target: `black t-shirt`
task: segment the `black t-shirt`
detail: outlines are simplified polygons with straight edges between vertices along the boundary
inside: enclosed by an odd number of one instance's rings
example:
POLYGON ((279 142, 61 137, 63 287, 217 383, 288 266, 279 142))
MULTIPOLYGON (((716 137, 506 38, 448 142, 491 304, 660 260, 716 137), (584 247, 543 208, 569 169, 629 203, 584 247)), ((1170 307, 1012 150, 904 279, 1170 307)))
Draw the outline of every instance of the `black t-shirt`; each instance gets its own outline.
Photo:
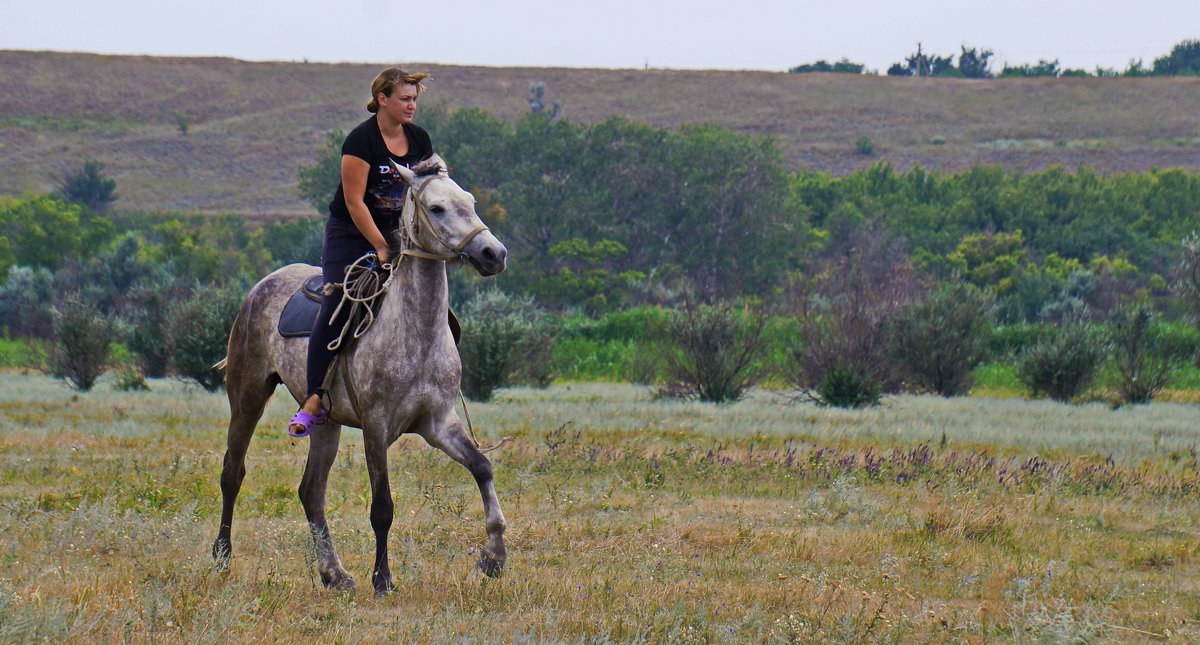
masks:
MULTIPOLYGON (((430 137, 425 130, 414 124, 402 124, 409 144, 408 153, 402 157, 393 155, 387 148, 379 129, 376 118, 372 116, 354 128, 347 136, 342 147, 342 154, 356 157, 365 160, 369 165, 364 201, 376 224, 384 232, 394 227, 403 206, 406 186, 393 172, 389 159, 402 166, 409 167, 431 156, 433 152, 430 137)), ((331 217, 352 222, 351 216, 346 206, 343 186, 339 183, 336 193, 329 206, 331 217)))

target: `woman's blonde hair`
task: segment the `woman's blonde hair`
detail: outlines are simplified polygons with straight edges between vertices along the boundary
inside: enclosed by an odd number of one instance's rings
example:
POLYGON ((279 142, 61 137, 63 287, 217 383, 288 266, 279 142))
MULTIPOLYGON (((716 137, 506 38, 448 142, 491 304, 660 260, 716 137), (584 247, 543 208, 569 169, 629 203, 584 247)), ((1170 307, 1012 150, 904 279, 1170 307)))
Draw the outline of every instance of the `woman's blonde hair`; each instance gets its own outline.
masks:
POLYGON ((390 98, 397 85, 410 84, 416 86, 418 94, 424 89, 423 80, 429 77, 429 75, 420 73, 410 74, 398 68, 389 68, 382 71, 371 84, 371 98, 367 105, 367 110, 372 113, 377 113, 379 106, 377 100, 377 96, 381 93, 390 98))

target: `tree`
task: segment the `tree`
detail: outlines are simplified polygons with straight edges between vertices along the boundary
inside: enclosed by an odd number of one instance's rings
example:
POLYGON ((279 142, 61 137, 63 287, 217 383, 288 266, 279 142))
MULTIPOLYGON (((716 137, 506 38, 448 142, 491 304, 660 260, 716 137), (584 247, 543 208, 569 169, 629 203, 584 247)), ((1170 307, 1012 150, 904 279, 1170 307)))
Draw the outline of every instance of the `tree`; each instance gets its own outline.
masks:
POLYGON ((460 312, 463 332, 459 347, 462 364, 461 388, 464 395, 476 401, 489 401, 497 389, 511 385, 523 375, 538 382, 533 384, 545 385, 551 375, 532 373, 530 369, 547 365, 553 338, 545 327, 543 312, 527 297, 512 297, 494 288, 486 288, 479 292, 463 306, 460 312))
POLYGON ((958 69, 965 78, 990 78, 992 74, 989 69, 990 63, 990 59, 994 53, 990 50, 980 50, 962 45, 958 63, 958 69))
POLYGON ((1035 65, 1026 64, 1014 66, 1005 65, 1000 74, 1000 78, 1027 77, 1059 77, 1063 71, 1057 59, 1051 61, 1042 59, 1035 65))
POLYGON ((1177 76, 1182 75, 1195 76, 1200 75, 1200 40, 1184 40, 1174 46, 1168 55, 1155 59, 1153 63, 1153 74, 1161 76, 1177 76))
POLYGON ((906 305, 897 312, 892 322, 891 354, 918 389, 944 396, 957 396, 967 393, 971 386, 971 372, 986 356, 990 329, 989 312, 993 302, 986 293, 972 285, 955 280, 944 284, 935 290, 930 297, 906 305))
POLYGON ((224 386, 224 373, 212 367, 226 356, 229 331, 242 303, 244 290, 237 286, 223 287, 206 287, 196 290, 191 297, 175 306, 172 310, 169 322, 169 342, 172 349, 171 362, 180 377, 195 382, 211 392, 224 386))
POLYGON ((346 136, 345 131, 336 130, 327 132, 324 145, 320 150, 312 166, 301 166, 299 170, 298 196, 311 205, 321 214, 327 214, 330 203, 341 180, 341 148, 346 136))
POLYGON ((888 331, 892 319, 901 308, 914 300, 919 292, 915 269, 905 259, 902 245, 873 224, 856 228, 825 250, 822 256, 808 267, 808 274, 793 285, 792 306, 799 324, 799 341, 791 350, 796 366, 789 379, 801 389, 816 393, 816 398, 827 405, 842 405, 845 401, 854 406, 878 401, 878 391, 893 388, 898 382, 895 366, 889 354, 888 331), (822 392, 836 393, 836 401, 822 392))
POLYGON ((1033 396, 1045 395, 1054 400, 1066 403, 1074 400, 1087 389, 1095 377, 1105 357, 1107 348, 1104 342, 1083 323, 1076 321, 1051 327, 1052 333, 1020 353, 1017 360, 1017 377, 1028 388, 1033 396))
POLYGON ((116 181, 106 176, 104 172, 105 163, 95 160, 86 160, 80 169, 67 172, 59 181, 59 192, 66 201, 80 205, 96 213, 103 213, 111 203, 117 200, 116 190, 116 181))
POLYGON ((120 323, 115 318, 99 311, 93 303, 88 302, 75 293, 70 293, 51 309, 54 341, 49 352, 48 365, 51 374, 67 381, 73 388, 83 391, 91 390, 99 377, 112 366, 110 344, 118 339, 121 332, 120 323))
POLYGON ((824 60, 819 60, 814 63, 798 65, 789 69, 788 73, 811 73, 815 72, 824 73, 833 73, 862 74, 865 64, 851 62, 847 58, 843 58, 835 63, 829 63, 824 60))
POLYGON ((1114 362, 1119 375, 1118 393, 1123 402, 1131 404, 1149 403, 1169 382, 1175 371, 1181 363, 1194 357, 1194 348, 1174 343, 1156 323, 1160 315, 1146 302, 1138 302, 1119 308, 1110 319, 1109 330, 1114 362))

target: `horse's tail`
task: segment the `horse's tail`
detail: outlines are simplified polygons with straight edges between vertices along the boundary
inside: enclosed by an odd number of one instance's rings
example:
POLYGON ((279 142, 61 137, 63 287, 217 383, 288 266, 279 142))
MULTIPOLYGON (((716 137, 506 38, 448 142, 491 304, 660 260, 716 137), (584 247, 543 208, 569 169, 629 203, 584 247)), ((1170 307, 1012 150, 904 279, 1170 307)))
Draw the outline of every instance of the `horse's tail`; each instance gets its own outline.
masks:
POLYGON ((228 357, 226 356, 212 366, 213 369, 218 370, 223 370, 227 367, 228 357))

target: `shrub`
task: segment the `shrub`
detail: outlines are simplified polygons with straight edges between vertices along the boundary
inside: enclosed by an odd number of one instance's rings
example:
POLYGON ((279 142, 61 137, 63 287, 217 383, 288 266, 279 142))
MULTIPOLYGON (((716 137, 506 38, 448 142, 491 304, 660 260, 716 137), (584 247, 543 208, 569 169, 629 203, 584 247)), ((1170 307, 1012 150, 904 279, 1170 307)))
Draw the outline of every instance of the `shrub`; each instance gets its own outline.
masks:
POLYGON ((934 292, 930 298, 907 305, 898 311, 892 325, 891 351, 893 356, 919 389, 945 396, 964 395, 971 387, 971 370, 985 358, 987 351, 987 337, 990 330, 989 313, 992 301, 984 292, 967 283, 955 282, 945 284, 934 292))
POLYGON ((112 365, 110 343, 120 334, 121 328, 118 320, 102 313, 91 303, 86 301, 76 293, 70 293, 51 309, 53 339, 47 359, 49 371, 54 376, 66 380, 71 387, 83 391, 91 390, 98 378, 112 365))
POLYGON ((512 297, 494 288, 480 291, 462 307, 461 316, 463 333, 459 347, 462 364, 462 393, 473 400, 486 401, 491 399, 496 389, 520 382, 543 386, 549 383, 553 375, 549 367, 554 338, 550 333, 544 313, 527 297, 512 297))
POLYGON ((855 149, 858 154, 869 156, 874 154, 875 150, 875 145, 871 139, 866 136, 862 136, 855 142, 855 149))
POLYGON ((1047 396, 1056 401, 1071 402, 1090 386, 1106 355, 1106 344, 1083 324, 1077 323, 1060 327, 1046 327, 1052 331, 1049 335, 1028 348, 1019 357, 1017 363, 1018 378, 1031 392, 1033 396, 1047 396))
POLYGON ((1131 404, 1148 403, 1165 388, 1180 363, 1194 356, 1194 346, 1190 343, 1174 342, 1164 326, 1156 324, 1158 314, 1146 303, 1137 303, 1119 308, 1111 316, 1109 328, 1109 339, 1112 345, 1113 357, 1118 376, 1118 394, 1123 402, 1131 404))
POLYGON ((879 380, 862 367, 838 362, 823 373, 813 388, 811 394, 819 405, 847 408, 859 408, 877 405, 880 401, 882 388, 879 380))
POLYGON ((740 400, 762 374, 762 356, 765 343, 764 329, 766 317, 760 310, 739 310, 728 302, 714 305, 688 306, 670 313, 662 327, 658 355, 668 383, 659 389, 661 395, 692 397, 715 403, 728 403, 740 400))
POLYGON ((244 291, 241 287, 231 286, 227 287, 206 287, 196 290, 191 297, 173 307, 168 322, 168 336, 171 349, 171 361, 177 375, 183 379, 193 381, 212 392, 224 386, 224 374, 212 366, 226 356, 229 331, 242 303, 244 291))
POLYGON ((104 172, 105 163, 95 160, 86 160, 80 169, 69 172, 59 180, 59 190, 64 199, 70 202, 79 204, 97 213, 102 212, 113 202, 118 198, 115 192, 116 186, 116 181, 106 176, 104 172))
POLYGON ((48 269, 40 267, 13 266, 9 268, 7 279, 0 288, 0 324, 10 335, 27 337, 48 338, 52 335, 51 315, 49 303, 53 301, 54 285, 54 276, 48 269))
MULTIPOLYGON (((848 235, 840 248, 832 244, 827 256, 810 267, 810 277, 793 285, 794 308, 798 327, 789 335, 797 339, 790 352, 794 365, 787 376, 795 385, 820 399, 822 382, 843 382, 846 370, 859 376, 868 393, 877 388, 888 392, 897 385, 896 370, 889 352, 888 331, 891 319, 900 308, 915 300, 920 290, 913 266, 906 262, 901 246, 876 229, 861 229, 848 235)), ((878 400, 868 395, 865 400, 878 400)))

